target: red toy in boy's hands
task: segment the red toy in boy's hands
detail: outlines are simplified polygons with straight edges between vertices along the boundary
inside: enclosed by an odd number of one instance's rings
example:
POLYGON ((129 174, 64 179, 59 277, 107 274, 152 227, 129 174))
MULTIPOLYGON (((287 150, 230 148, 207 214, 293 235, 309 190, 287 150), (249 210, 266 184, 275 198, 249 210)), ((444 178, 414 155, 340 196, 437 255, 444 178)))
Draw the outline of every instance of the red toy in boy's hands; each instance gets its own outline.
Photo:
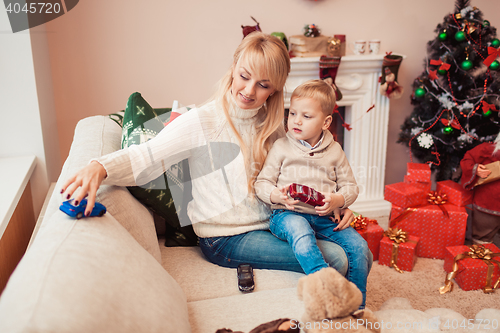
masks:
POLYGON ((323 206, 324 202, 325 196, 319 192, 307 186, 293 183, 288 187, 288 195, 292 198, 313 206, 323 206))

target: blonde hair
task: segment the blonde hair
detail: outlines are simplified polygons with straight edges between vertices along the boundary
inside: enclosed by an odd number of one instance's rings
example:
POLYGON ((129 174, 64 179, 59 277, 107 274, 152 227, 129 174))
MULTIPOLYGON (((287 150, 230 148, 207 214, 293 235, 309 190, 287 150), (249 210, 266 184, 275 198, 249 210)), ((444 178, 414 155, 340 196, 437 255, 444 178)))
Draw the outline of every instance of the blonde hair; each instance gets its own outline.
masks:
POLYGON ((321 108, 324 114, 328 115, 332 115, 335 105, 336 101, 336 97, 335 92, 332 86, 326 82, 322 80, 309 80, 302 84, 297 87, 292 93, 291 100, 295 98, 310 98, 315 100, 320 103, 321 108))
POLYGON ((246 36, 235 51, 232 65, 220 82, 213 99, 222 105, 225 116, 231 128, 236 135, 244 156, 248 156, 248 149, 236 129, 229 115, 229 105, 227 97, 231 90, 233 80, 232 75, 234 68, 240 59, 244 59, 252 71, 266 77, 275 91, 268 98, 257 114, 256 127, 256 136, 252 151, 253 165, 245 165, 251 176, 248 183, 248 191, 253 194, 254 183, 263 165, 272 144, 270 138, 272 134, 276 132, 283 123, 284 111, 284 94, 283 90, 290 68, 290 61, 287 49, 282 41, 276 37, 256 31, 246 36))

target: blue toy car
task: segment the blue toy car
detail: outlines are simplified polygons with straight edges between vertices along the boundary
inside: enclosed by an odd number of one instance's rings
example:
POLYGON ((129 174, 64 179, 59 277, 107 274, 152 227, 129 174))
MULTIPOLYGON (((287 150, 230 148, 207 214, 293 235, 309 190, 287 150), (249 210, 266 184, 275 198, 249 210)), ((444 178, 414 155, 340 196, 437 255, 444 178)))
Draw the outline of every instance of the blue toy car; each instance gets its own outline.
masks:
MULTIPOLYGON (((78 219, 85 217, 85 211, 87 204, 87 200, 83 199, 78 206, 72 205, 73 199, 63 202, 60 206, 60 210, 72 217, 76 217, 78 219)), ((90 217, 95 216, 103 216, 106 212, 106 207, 100 203, 96 202, 91 212, 90 217)))

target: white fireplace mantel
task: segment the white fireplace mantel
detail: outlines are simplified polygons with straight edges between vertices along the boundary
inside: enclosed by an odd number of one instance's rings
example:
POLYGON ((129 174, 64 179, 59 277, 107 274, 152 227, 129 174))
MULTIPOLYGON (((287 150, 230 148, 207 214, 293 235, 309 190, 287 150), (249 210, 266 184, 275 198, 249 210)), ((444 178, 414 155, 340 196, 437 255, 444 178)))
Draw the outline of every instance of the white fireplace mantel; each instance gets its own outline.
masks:
MULTIPOLYGON (((379 94, 379 79, 384 55, 350 55, 342 57, 335 82, 344 97, 336 103, 340 106, 345 106, 345 121, 351 125, 352 131, 344 130, 344 150, 356 177, 360 191, 359 199, 349 208, 367 217, 377 219, 378 223, 385 229, 387 228, 391 204, 384 200, 384 186, 389 110, 389 99, 379 94), (373 104, 374 108, 367 112, 373 104)), ((285 107, 289 107, 291 93, 297 86, 310 79, 319 79, 319 57, 291 58, 291 71, 286 84, 285 107)))

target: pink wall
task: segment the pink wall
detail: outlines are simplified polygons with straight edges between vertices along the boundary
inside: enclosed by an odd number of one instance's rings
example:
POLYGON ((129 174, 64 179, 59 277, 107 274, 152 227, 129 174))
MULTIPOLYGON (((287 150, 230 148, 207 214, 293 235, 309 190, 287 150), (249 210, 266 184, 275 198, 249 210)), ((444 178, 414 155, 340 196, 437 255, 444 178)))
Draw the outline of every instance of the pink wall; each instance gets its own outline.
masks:
MULTIPOLYGON (((69 151, 75 125, 81 119, 88 116, 113 113, 124 108, 129 94, 140 91, 153 107, 169 107, 175 98, 184 104, 200 104, 211 96, 214 85, 230 65, 231 57, 242 36, 240 25, 253 25, 250 15, 258 20, 264 32, 281 31, 288 35, 300 34, 304 24, 316 23, 325 35, 346 34, 348 41, 360 39, 381 39, 381 52, 390 51, 406 55, 399 73, 399 81, 407 90, 402 98, 391 102, 388 144, 386 183, 402 181, 409 155, 405 147, 396 143, 400 125, 412 109, 410 103, 411 83, 422 72, 427 41, 435 37, 434 29, 454 8, 455 0, 432 0, 410 1, 386 0, 371 1, 361 0, 264 0, 242 1, 232 0, 192 1, 151 0, 145 1, 99 0, 83 0, 68 14, 46 24, 52 72, 61 158, 65 159, 69 151)), ((472 5, 477 6, 494 27, 500 28, 497 0, 473 0, 472 5)))

